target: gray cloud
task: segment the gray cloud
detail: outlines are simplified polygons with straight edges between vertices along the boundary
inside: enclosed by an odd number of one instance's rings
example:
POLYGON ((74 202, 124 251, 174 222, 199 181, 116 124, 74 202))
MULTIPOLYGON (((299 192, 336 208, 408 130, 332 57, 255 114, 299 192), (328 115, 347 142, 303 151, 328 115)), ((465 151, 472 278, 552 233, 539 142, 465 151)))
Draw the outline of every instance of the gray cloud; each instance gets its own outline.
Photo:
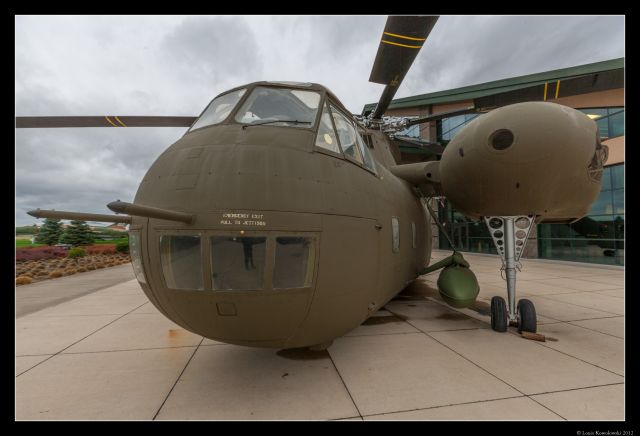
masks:
MULTIPOLYGON (((214 96, 232 87, 257 80, 289 80, 318 82, 332 89, 350 110, 358 114, 364 104, 378 100, 384 86, 367 82, 386 19, 382 16, 248 16, 244 17, 126 16, 17 16, 16 20, 15 95, 15 115, 197 115, 214 96)), ((442 16, 396 96, 401 97, 527 74, 624 56, 624 17, 573 17, 442 16)), ((16 132, 16 224, 23 225, 37 222, 25 212, 35 207, 108 213, 105 204, 118 198, 131 201, 148 167, 165 148, 180 137, 185 129, 135 129, 23 129, 16 132)))

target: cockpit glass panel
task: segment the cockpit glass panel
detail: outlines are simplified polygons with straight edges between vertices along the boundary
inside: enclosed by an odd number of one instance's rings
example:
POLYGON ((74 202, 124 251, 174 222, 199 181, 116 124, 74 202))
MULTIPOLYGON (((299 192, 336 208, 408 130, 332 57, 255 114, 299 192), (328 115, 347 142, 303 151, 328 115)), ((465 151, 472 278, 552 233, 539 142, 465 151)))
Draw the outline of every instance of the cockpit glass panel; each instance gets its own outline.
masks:
POLYGON ((356 135, 356 130, 349 120, 332 106, 331 105, 331 110, 335 124, 340 144, 345 155, 355 160, 361 164, 363 164, 362 156, 357 144, 356 135))
POLYGON ((212 281, 214 290, 259 290, 264 288, 263 284, 266 253, 266 237, 243 237, 218 236, 210 238, 211 248, 212 281))
POLYGON ((323 112, 321 117, 315 144, 317 146, 331 151, 340 154, 340 150, 327 105, 325 104, 323 108, 323 112))
POLYGON ((199 128, 219 123, 225 119, 233 109, 246 91, 246 89, 240 89, 220 96, 214 99, 203 113, 188 131, 192 131, 199 128))
POLYGON ((370 170, 375 172, 375 166, 373 158, 368 148, 365 144, 365 142, 360 132, 356 131, 358 145, 363 156, 364 161, 364 165, 370 170))
POLYGON ((282 126, 304 128, 310 128, 314 125, 320 102, 320 96, 318 92, 295 89, 262 87, 256 87, 251 93, 237 113, 235 118, 237 122, 248 125, 261 125, 282 126))

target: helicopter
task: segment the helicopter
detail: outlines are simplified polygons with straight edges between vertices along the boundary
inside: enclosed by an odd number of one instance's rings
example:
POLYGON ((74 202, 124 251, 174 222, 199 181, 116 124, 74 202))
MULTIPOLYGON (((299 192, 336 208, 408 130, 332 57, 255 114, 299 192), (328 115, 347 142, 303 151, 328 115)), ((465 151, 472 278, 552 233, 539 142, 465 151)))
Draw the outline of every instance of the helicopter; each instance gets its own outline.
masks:
POLYGON ((435 16, 390 16, 386 22, 369 81, 386 85, 374 110, 367 114, 353 115, 328 88, 316 83, 260 81, 236 87, 216 96, 198 117, 97 116, 93 117, 16 117, 16 128, 188 126, 184 135, 160 154, 145 175, 132 202, 115 201, 106 205, 115 215, 37 209, 28 213, 36 218, 75 219, 129 224, 130 253, 135 277, 151 303, 169 319, 189 331, 220 342, 254 347, 323 349, 367 319, 421 275, 441 269, 437 286, 445 302, 455 307, 470 307, 479 293, 478 281, 459 251, 431 266, 432 220, 446 234, 430 204, 445 197, 461 214, 485 220, 506 270, 507 300, 497 295, 491 299, 491 327, 501 333, 513 324, 520 331, 537 331, 536 309, 529 299, 516 300, 516 268, 532 226, 541 222, 573 222, 585 215, 599 193, 607 148, 600 143, 596 123, 578 110, 543 101, 515 102, 511 96, 455 113, 483 113, 468 124, 445 146, 402 136, 403 129, 453 115, 449 112, 414 119, 383 116, 439 17, 435 16), (436 159, 415 163, 402 163, 398 144, 403 141, 433 149, 436 159))

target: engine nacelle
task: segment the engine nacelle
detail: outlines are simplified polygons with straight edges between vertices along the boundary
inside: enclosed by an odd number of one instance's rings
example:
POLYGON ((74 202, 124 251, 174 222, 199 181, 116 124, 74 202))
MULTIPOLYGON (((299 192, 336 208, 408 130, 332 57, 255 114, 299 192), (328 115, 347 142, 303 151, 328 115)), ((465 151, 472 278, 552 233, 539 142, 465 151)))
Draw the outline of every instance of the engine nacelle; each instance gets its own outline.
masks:
POLYGON ((492 216, 540 215, 546 221, 573 221, 585 215, 600 191, 603 165, 607 155, 607 148, 601 145, 596 123, 580 111, 554 103, 540 102, 524 102, 496 109, 469 122, 446 147, 439 165, 440 179, 443 192, 457 210, 471 217, 492 216))

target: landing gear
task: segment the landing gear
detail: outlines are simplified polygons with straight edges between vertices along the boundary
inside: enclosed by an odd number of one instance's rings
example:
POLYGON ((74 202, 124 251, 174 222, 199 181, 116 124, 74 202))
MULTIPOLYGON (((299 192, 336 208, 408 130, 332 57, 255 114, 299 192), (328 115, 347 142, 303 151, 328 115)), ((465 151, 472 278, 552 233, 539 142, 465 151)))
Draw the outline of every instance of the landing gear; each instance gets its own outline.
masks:
POLYGON ((529 233, 535 222, 535 218, 532 214, 528 216, 502 216, 484 217, 485 221, 493 240, 498 253, 501 257, 503 262, 502 270, 506 271, 508 310, 504 299, 500 297, 493 297, 491 301, 491 321, 492 329, 502 332, 506 331, 508 325, 516 325, 519 333, 523 331, 535 333, 537 324, 535 307, 531 301, 526 299, 521 299, 516 306, 516 269, 521 269, 516 266, 524 250, 529 233), (503 311, 506 312, 506 319, 503 319, 503 311))
POLYGON ((518 303, 518 332, 521 333, 524 331, 534 333, 536 333, 537 327, 537 320, 536 313, 534 305, 530 300, 526 299, 521 299, 518 303))
POLYGON ((498 296, 494 296, 491 300, 491 328, 496 331, 501 332, 507 331, 508 321, 508 315, 506 305, 504 298, 498 296))

